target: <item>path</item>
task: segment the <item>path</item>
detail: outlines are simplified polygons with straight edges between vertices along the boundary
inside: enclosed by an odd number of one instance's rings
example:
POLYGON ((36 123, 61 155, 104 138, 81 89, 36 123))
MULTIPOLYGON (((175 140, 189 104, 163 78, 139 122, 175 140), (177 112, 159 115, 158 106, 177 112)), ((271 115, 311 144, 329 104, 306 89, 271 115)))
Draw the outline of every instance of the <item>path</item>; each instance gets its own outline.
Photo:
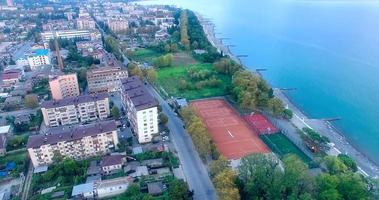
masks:
POLYGON ((379 168, 370 160, 349 143, 345 137, 344 137, 334 128, 328 123, 324 121, 316 119, 311 119, 306 116, 296 107, 292 104, 290 100, 286 97, 284 93, 278 89, 275 89, 274 92, 275 96, 281 99, 285 105, 289 105, 287 107, 293 111, 294 115, 291 121, 297 128, 301 129, 305 127, 311 128, 315 130, 321 134, 329 138, 331 142, 335 144, 334 151, 344 153, 352 157, 357 163, 359 167, 359 171, 363 174, 367 176, 375 177, 379 177, 379 168))
POLYGON ((26 175, 25 182, 23 183, 24 185, 22 193, 21 200, 27 200, 28 198, 28 196, 30 188, 33 172, 33 166, 31 162, 30 162, 27 174, 26 175))
POLYGON ((217 199, 215 190, 211 181, 209 177, 208 173, 197 152, 194 146, 190 137, 186 131, 183 127, 183 123, 181 119, 176 115, 162 97, 153 89, 151 85, 147 85, 147 88, 152 95, 157 99, 162 107, 163 112, 167 115, 168 119, 168 127, 170 130, 171 138, 175 148, 177 150, 180 161, 183 167, 184 174, 191 190, 194 190, 194 199, 199 200, 210 200, 217 199))

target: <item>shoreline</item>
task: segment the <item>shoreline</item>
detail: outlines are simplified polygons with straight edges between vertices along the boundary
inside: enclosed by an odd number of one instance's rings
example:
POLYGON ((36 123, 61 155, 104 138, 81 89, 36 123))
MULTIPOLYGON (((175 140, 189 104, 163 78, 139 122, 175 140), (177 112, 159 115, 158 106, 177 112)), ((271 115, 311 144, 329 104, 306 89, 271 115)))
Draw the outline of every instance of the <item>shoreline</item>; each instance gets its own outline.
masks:
MULTIPOLYGON (((328 155, 337 155, 341 153, 346 154, 353 158, 358 166, 358 171, 365 176, 369 176, 375 178, 379 178, 379 168, 378 164, 367 156, 361 151, 352 143, 349 142, 348 138, 346 138, 342 131, 335 127, 332 123, 319 119, 313 119, 310 117, 296 105, 286 93, 276 88, 273 88, 275 96, 282 100, 284 104, 288 106, 293 112, 295 116, 291 120, 294 126, 300 129, 304 127, 307 127, 315 130, 321 134, 329 138, 334 145, 328 153, 328 155)), ((217 38, 214 29, 215 25, 213 23, 207 22, 201 14, 197 12, 194 12, 203 28, 205 34, 209 42, 217 49, 227 55, 232 59, 244 67, 245 69, 254 73, 257 73, 243 65, 239 58, 232 53, 229 48, 223 45, 221 40, 217 38)), ((258 74, 263 77, 259 72, 258 74)))

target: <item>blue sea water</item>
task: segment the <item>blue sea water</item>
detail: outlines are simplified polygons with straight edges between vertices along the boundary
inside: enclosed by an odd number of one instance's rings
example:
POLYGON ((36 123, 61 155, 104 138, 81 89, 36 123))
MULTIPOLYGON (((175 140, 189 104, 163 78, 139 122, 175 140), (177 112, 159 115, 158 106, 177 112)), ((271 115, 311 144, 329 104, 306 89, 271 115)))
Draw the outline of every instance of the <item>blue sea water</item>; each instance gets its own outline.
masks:
POLYGON ((243 58, 243 63, 252 68, 267 68, 264 77, 275 87, 294 87, 298 89, 287 94, 305 113, 314 118, 320 118, 341 116, 342 120, 335 122, 335 126, 341 130, 351 143, 379 164, 379 39, 379 1, 349 0, 219 0, 159 0, 154 2, 179 6, 197 11, 209 18, 216 24, 216 32, 222 33, 218 36, 232 38, 225 43, 236 45, 232 50, 234 54, 247 54, 248 58, 243 58))

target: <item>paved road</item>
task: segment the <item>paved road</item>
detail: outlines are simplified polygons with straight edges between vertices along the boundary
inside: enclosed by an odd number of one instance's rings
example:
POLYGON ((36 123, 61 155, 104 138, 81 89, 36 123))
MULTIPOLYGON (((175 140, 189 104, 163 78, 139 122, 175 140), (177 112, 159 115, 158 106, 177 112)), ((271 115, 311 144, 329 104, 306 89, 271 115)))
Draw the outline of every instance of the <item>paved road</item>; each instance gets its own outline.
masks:
POLYGON ((208 175, 207 171, 198 154, 194 146, 190 137, 186 131, 183 127, 183 122, 176 115, 169 106, 151 86, 147 84, 147 88, 155 97, 159 102, 162 107, 163 112, 167 115, 169 120, 168 124, 168 128, 170 129, 171 138, 175 148, 177 150, 179 158, 182 164, 184 173, 188 183, 191 190, 194 190, 194 198, 198 200, 210 200, 217 199, 216 193, 212 183, 208 175))
POLYGON ((306 116, 296 107, 292 104, 282 92, 275 88, 275 96, 279 97, 294 113, 294 117, 290 120, 297 128, 301 129, 305 127, 311 128, 317 131, 321 134, 329 138, 332 143, 336 144, 334 150, 338 152, 347 154, 353 158, 357 163, 359 167, 359 170, 362 174, 373 177, 379 177, 379 169, 377 165, 370 160, 349 143, 347 139, 328 123, 322 120, 316 119, 311 119, 306 116))

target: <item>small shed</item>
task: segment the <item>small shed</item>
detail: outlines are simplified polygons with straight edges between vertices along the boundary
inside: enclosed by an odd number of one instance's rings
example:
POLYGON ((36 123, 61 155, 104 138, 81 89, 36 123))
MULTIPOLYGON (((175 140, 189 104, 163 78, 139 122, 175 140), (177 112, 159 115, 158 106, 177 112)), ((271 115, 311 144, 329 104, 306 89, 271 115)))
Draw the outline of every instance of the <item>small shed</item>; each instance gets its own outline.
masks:
POLYGON ((148 189, 148 193, 152 195, 158 195, 162 193, 164 189, 163 183, 160 181, 158 182, 152 182, 147 184, 148 189))

